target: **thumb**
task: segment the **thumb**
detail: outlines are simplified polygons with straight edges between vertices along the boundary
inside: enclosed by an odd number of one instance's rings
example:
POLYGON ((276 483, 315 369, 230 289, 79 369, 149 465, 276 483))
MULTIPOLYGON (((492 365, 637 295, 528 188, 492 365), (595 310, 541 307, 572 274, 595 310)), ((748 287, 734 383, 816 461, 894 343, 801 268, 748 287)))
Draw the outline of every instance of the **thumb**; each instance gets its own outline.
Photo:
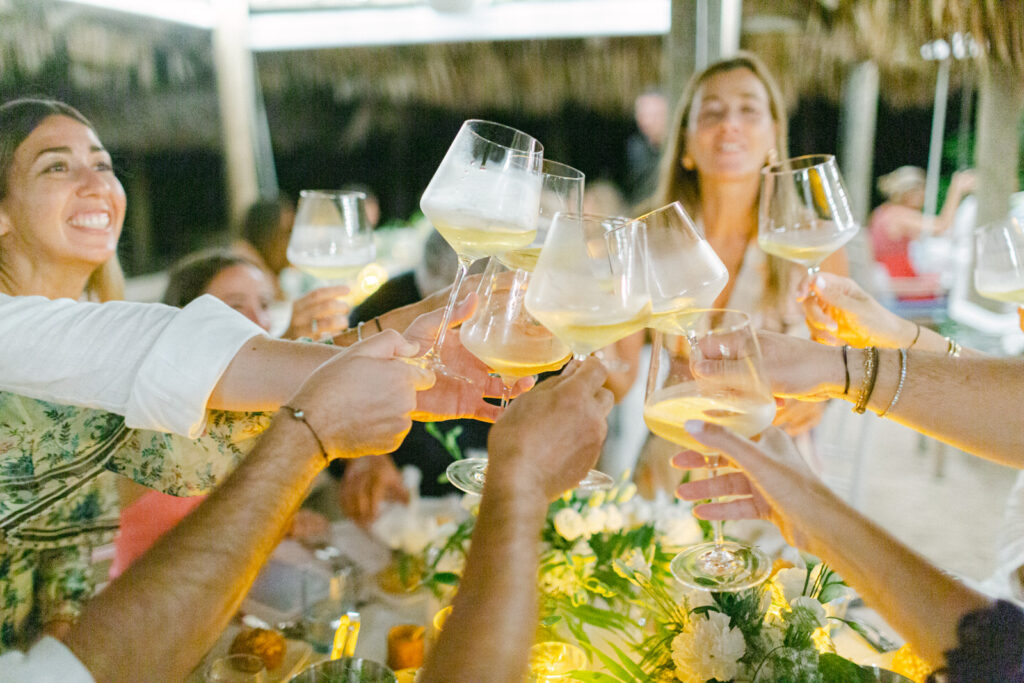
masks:
POLYGON ((386 328, 384 331, 369 337, 351 346, 351 352, 363 356, 384 359, 398 357, 412 357, 418 352, 419 345, 406 339, 396 331, 386 328))

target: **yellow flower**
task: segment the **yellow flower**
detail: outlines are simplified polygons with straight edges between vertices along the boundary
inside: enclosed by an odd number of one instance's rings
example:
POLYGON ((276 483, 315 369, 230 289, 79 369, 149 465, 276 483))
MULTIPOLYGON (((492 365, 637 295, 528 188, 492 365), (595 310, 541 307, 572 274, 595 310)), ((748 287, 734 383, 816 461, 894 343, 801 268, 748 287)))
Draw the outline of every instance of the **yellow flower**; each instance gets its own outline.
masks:
POLYGON ((891 665, 893 671, 906 677, 911 679, 916 683, 924 683, 928 677, 932 672, 932 667, 919 656, 918 656, 909 643, 899 648, 896 652, 891 665))

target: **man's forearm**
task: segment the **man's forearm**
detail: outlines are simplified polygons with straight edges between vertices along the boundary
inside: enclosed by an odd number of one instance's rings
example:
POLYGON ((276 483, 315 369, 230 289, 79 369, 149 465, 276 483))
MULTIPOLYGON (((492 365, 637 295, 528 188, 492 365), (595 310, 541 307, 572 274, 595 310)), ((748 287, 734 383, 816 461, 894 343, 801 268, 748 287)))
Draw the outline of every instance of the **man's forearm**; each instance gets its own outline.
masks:
POLYGON ((287 419, 273 424, 247 459, 213 494, 89 604, 65 642, 99 681, 142 680, 182 680, 216 640, 239 605, 259 569, 285 532, 286 526, 324 462, 318 447, 302 424, 287 419))
POLYGON ((437 644, 431 651, 423 672, 423 681, 519 681, 536 631, 538 615, 537 594, 538 539, 546 514, 547 502, 539 488, 512 484, 489 478, 471 544, 471 550, 450 617, 437 644))

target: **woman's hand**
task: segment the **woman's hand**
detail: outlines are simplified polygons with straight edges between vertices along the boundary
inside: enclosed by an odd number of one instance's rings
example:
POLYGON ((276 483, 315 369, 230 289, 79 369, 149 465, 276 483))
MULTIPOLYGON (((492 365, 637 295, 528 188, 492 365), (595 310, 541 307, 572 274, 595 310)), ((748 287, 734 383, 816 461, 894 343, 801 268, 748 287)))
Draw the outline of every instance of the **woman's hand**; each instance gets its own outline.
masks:
POLYGON ((288 330, 283 336, 288 339, 297 339, 301 337, 307 337, 317 340, 336 335, 348 327, 348 316, 351 306, 343 299, 349 292, 349 287, 342 285, 318 288, 293 302, 291 321, 288 330))
POLYGON ((805 433, 817 425, 822 420, 827 403, 816 401, 808 401, 789 398, 777 400, 776 414, 772 424, 784 431, 790 436, 794 437, 805 433))
MULTIPOLYGON (((805 529, 814 516, 814 505, 835 498, 809 468, 788 436, 775 427, 765 430, 756 444, 735 434, 720 426, 690 420, 686 429, 699 442, 723 454, 731 464, 744 470, 681 484, 676 491, 678 498, 693 501, 730 496, 739 496, 729 501, 707 503, 695 506, 693 513, 705 520, 762 519, 774 522, 789 543, 799 548, 807 548, 805 529)), ((694 451, 684 451, 673 457, 672 464, 679 469, 706 469, 704 456, 694 451)))
POLYGON ((344 514, 361 527, 368 528, 377 518, 381 503, 386 500, 402 502, 409 502, 409 493, 402 480, 401 474, 395 465, 390 455, 364 457, 347 462, 344 474, 337 489, 339 503, 344 514))
POLYGON ((819 273, 812 278, 806 278, 800 283, 799 298, 803 305, 807 323, 813 339, 822 343, 838 346, 846 344, 859 348, 870 346, 897 348, 910 346, 917 336, 918 328, 915 324, 892 313, 871 297, 851 279, 828 273, 819 273))

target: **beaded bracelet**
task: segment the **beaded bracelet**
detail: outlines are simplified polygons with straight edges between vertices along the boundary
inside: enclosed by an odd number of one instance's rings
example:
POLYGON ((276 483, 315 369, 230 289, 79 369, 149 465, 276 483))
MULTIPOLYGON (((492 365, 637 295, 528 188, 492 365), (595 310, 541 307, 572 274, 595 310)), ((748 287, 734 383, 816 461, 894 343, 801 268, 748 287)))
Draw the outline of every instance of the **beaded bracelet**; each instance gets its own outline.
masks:
POLYGON ((948 357, 956 358, 960 356, 962 350, 962 346, 960 344, 950 337, 945 337, 948 344, 947 351, 946 353, 948 357))
POLYGON ((877 347, 866 347, 864 357, 864 377, 862 385, 861 392, 854 410, 857 414, 863 414, 866 408, 874 389, 877 378, 879 353, 877 347))
POLYGON ((889 404, 878 416, 883 417, 893 409, 899 400, 903 388, 907 373, 908 365, 908 358, 906 349, 900 348, 899 352, 900 372, 898 384, 895 392, 889 404))
POLYGON ((325 449, 321 440, 313 428, 307 420, 304 410, 292 407, 293 406, 283 405, 282 408, 289 410, 293 419, 304 424, 313 436, 326 462, 330 462, 330 459, 325 449))

